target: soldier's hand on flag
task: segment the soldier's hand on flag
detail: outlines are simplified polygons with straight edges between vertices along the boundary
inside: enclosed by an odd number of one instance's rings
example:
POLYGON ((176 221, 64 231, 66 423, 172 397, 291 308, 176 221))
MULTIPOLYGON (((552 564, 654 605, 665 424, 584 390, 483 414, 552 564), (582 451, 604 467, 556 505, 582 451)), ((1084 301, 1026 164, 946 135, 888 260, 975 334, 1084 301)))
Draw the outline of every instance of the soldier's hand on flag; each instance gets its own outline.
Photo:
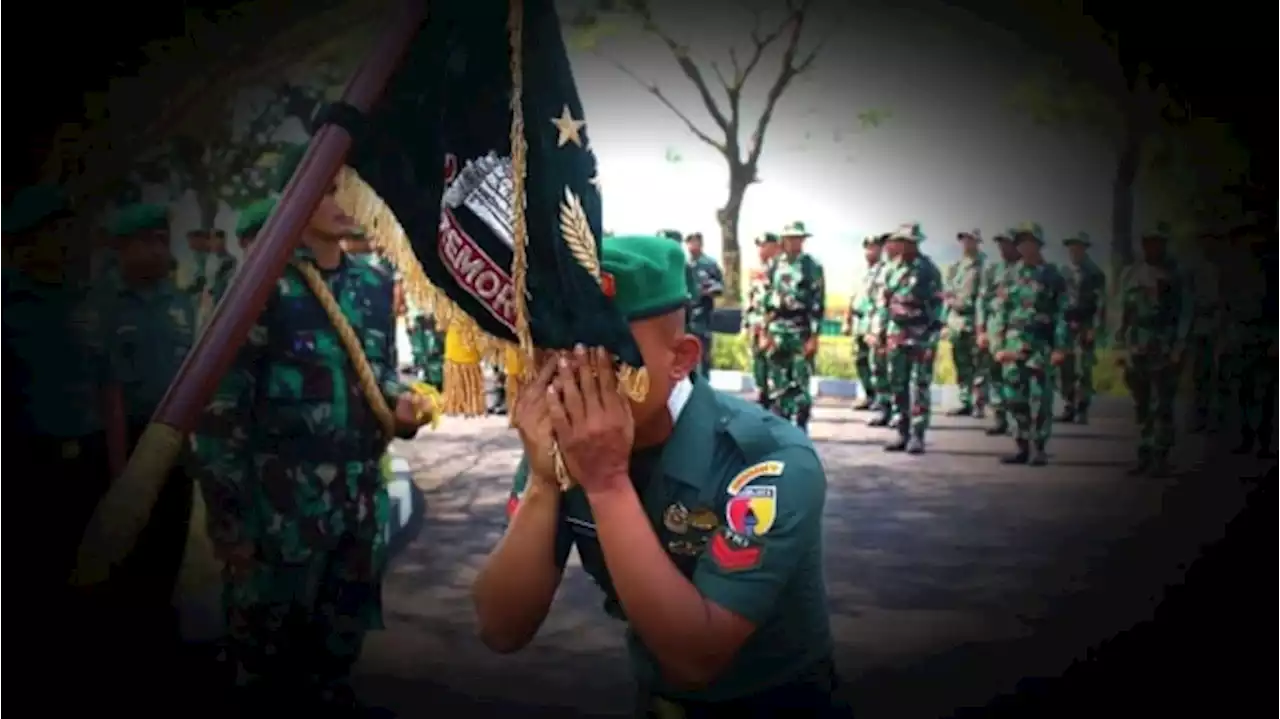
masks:
POLYGON ((598 347, 588 351, 580 345, 574 349, 577 366, 567 358, 561 358, 556 376, 546 392, 553 435, 559 446, 570 474, 588 494, 612 489, 630 483, 629 466, 634 437, 634 423, 629 399, 619 390, 613 359, 607 350, 598 347))
POLYGON ((818 350, 819 340, 817 335, 812 335, 804 342, 804 354, 806 358, 811 358, 815 356, 818 350))
POLYGON ((407 391, 398 396, 394 414, 396 423, 402 427, 418 428, 431 421, 434 409, 428 398, 411 391, 407 391))
POLYGON ((545 358, 534 380, 524 386, 515 400, 512 416, 512 423, 520 437, 531 474, 537 478, 554 482, 556 475, 553 453, 554 441, 547 399, 549 386, 557 370, 557 355, 552 354, 545 358))

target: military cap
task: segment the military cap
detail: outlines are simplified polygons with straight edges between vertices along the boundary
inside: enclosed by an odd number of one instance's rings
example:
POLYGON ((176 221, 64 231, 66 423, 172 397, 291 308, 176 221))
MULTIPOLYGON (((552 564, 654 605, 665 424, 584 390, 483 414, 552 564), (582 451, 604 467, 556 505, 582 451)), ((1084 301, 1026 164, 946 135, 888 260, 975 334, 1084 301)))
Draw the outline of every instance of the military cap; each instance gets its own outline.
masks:
POLYGON ((16 193, 9 207, 4 210, 3 219, 3 232, 7 234, 27 232, 59 217, 70 214, 69 201, 64 190, 56 185, 31 185, 16 193))
POLYGON ((257 234, 272 213, 277 203, 276 198, 268 198, 250 204, 240 211, 235 230, 236 235, 242 237, 257 234))
POLYGON ((960 240, 966 237, 970 237, 980 242, 983 240, 981 229, 976 229, 965 230, 957 233, 956 239, 960 240))
POLYGON ((1165 221, 1160 221, 1153 226, 1142 233, 1141 239, 1157 239, 1167 241, 1171 238, 1173 231, 1171 225, 1165 221))
POLYGON ((915 222, 902 224, 888 235, 889 240, 910 242, 918 244, 925 241, 926 237, 922 230, 920 223, 915 222))
POLYGON ((615 308, 628 322, 664 315, 685 307, 691 299, 686 278, 686 259, 681 247, 660 236, 620 236, 604 238, 601 245, 601 268, 608 280, 602 284, 613 289, 612 301, 615 308))
POLYGON ((869 235, 863 238, 862 245, 864 248, 876 245, 883 245, 887 238, 887 235, 879 234, 881 235, 869 235))
POLYGON ((285 147, 282 151, 275 170, 272 187, 277 192, 282 192, 296 171, 307 149, 307 144, 293 144, 285 147))
POLYGON ((1028 221, 1020 224, 1010 230, 1011 236, 1014 241, 1018 241, 1021 236, 1026 235, 1030 236, 1040 245, 1044 245, 1044 234, 1042 226, 1039 223, 1028 221))
POLYGON ((125 237, 153 230, 167 230, 169 226, 169 210, 167 205, 157 204, 144 204, 140 203, 126 206, 118 210, 114 219, 107 227, 108 234, 114 237, 125 237))
POLYGON ((701 241, 703 240, 703 233, 699 232, 693 232, 688 234, 684 237, 684 241, 688 242, 694 239, 701 241))
POLYGON ((683 241, 683 235, 680 231, 672 229, 660 229, 654 235, 678 242, 683 241))
POLYGON ((784 226, 778 234, 780 238, 791 237, 798 237, 807 238, 813 236, 807 230, 805 223, 801 221, 793 221, 784 226))
POLYGON ((1014 230, 1012 229, 999 230, 993 237, 993 240, 997 243, 1009 243, 1013 242, 1014 230))
POLYGON ((761 246, 767 244, 774 244, 780 242, 777 233, 767 232, 758 236, 755 240, 756 246, 761 246))
POLYGON ((1069 236, 1062 241, 1064 246, 1079 245, 1090 248, 1091 244, 1090 235, 1086 232, 1080 232, 1075 235, 1069 236))

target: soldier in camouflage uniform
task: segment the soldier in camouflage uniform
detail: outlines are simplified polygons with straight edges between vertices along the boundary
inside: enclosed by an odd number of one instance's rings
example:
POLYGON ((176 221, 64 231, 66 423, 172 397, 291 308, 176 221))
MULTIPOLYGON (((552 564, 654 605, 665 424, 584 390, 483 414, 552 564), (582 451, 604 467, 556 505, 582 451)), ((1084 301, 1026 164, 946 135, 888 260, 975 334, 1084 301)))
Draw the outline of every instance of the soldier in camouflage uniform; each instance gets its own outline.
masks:
POLYGON ((687 271, 692 274, 694 282, 691 295, 692 299, 687 318, 688 332, 697 336, 702 343, 702 360, 699 368, 703 377, 708 377, 711 368, 712 344, 711 318, 714 311, 714 300, 723 294, 724 286, 723 273, 717 262, 703 253, 703 238, 701 233, 694 232, 684 239, 688 266, 687 271))
POLYGON ((979 249, 982 239, 980 229, 957 233, 957 239, 962 245, 962 258, 948 266, 944 275, 946 326, 944 333, 950 343, 957 379, 959 406, 947 412, 947 416, 983 416, 984 404, 979 398, 982 393, 982 377, 977 371, 982 350, 977 345, 976 321, 981 289, 981 280, 986 260, 985 256, 979 249))
POLYGON ((901 261, 891 270, 886 282, 888 324, 885 331, 893 418, 897 436, 884 447, 887 452, 906 451, 912 455, 925 452, 925 437, 931 416, 931 396, 935 354, 942 327, 943 279, 935 263, 919 251, 919 245, 926 238, 918 223, 905 224, 890 236, 889 243, 901 246, 901 261))
POLYGON ((1060 372, 1060 389, 1064 402, 1064 411, 1055 420, 1067 423, 1088 424, 1088 412, 1094 392, 1093 373, 1097 354, 1095 341, 1097 332, 1105 329, 1107 316, 1106 276, 1088 254, 1090 243, 1088 233, 1082 233, 1064 240, 1070 259, 1060 268, 1067 285, 1067 301, 1066 318, 1069 335, 1067 344, 1062 348, 1066 356, 1060 372))
POLYGON ((752 375, 757 391, 757 402, 763 406, 769 406, 769 371, 767 361, 767 352, 764 348, 765 338, 764 305, 769 286, 768 281, 768 268, 780 249, 778 236, 774 233, 765 233, 756 239, 756 243, 760 265, 752 271, 748 281, 747 301, 743 319, 743 326, 751 362, 752 375))
POLYGON ((1202 232, 1199 245, 1207 256, 1196 266, 1193 276, 1194 313, 1187 351, 1187 361, 1191 369, 1193 398, 1190 428, 1191 433, 1201 433, 1211 429, 1216 429, 1223 410, 1217 401, 1220 396, 1220 364, 1217 350, 1225 324, 1224 310, 1218 272, 1220 268, 1217 259, 1223 254, 1220 250, 1225 243, 1220 234, 1213 231, 1202 232))
POLYGON ((774 412, 783 417, 794 420, 797 426, 807 431, 812 405, 809 383, 812 371, 812 362, 817 353, 820 331, 825 309, 825 280, 823 267, 815 258, 803 252, 804 240, 810 236, 802 222, 792 222, 780 232, 781 254, 774 258, 768 273, 769 290, 765 299, 766 346, 768 351, 770 404, 774 412))
POLYGON ((1140 429, 1138 463, 1129 473, 1134 476, 1166 476, 1170 470, 1168 455, 1175 439, 1175 400, 1180 374, 1180 361, 1185 350, 1193 313, 1193 299, 1189 280, 1168 251, 1170 229, 1166 223, 1162 223, 1142 236, 1142 259, 1126 269, 1120 286, 1121 318, 1115 337, 1117 361, 1123 368, 1126 382, 1135 404, 1136 421, 1140 429))
MULTIPOLYGON (((225 565, 225 592, 231 653, 251 702, 250 716, 288 708, 291 712, 348 711, 355 702, 346 681, 368 630, 381 627, 380 585, 388 504, 380 464, 389 440, 362 391, 354 366, 328 315, 298 268, 314 267, 358 337, 386 401, 393 410, 396 436, 411 438, 425 420, 426 409, 397 379, 392 277, 372 264, 343 255, 339 242, 353 222, 338 206, 332 190, 320 203, 303 234, 301 244, 207 408, 192 439, 193 464, 209 509, 209 535, 225 565)), ((281 167, 284 180, 292 173, 301 152, 281 167)))
POLYGON ((872 352, 866 341, 875 302, 875 291, 880 283, 880 276, 887 263, 883 258, 884 236, 868 236, 862 241, 866 268, 859 290, 851 296, 849 307, 846 314, 844 332, 853 337, 857 377, 862 388, 863 397, 852 407, 856 412, 881 407, 882 401, 878 394, 872 371, 872 352))
POLYGON ((872 408, 874 414, 867 424, 873 427, 885 427, 893 423, 886 332, 889 322, 886 282, 901 260, 902 243, 889 243, 891 233, 886 233, 877 238, 883 248, 880 271, 876 275, 868 290, 869 302, 869 315, 866 322, 867 330, 863 340, 868 349, 872 389, 875 396, 872 408))
POLYGON ((1268 231, 1250 222, 1231 229, 1220 263, 1224 274, 1231 282, 1221 282, 1226 318, 1220 349, 1223 367, 1222 382, 1224 390, 1233 390, 1232 405, 1239 413, 1240 441, 1233 451, 1238 454, 1256 453, 1261 460, 1275 459, 1274 427, 1277 398, 1277 303, 1275 241, 1268 231))
POLYGON ((443 389, 444 342, 442 334, 437 330, 434 314, 417 313, 412 318, 409 331, 409 338, 413 353, 414 368, 418 376, 424 381, 438 389, 443 389))
POLYGON ((979 302, 975 316, 979 354, 979 365, 975 371, 984 381, 976 399, 990 404, 996 422, 985 433, 990 436, 1002 436, 1009 431, 1008 415, 1004 408, 1003 393, 1003 366, 995 360, 992 338, 999 334, 1001 318, 998 308, 999 292, 1007 286, 1013 269, 1021 259, 1012 237, 1014 231, 1008 230, 993 237, 999 251, 999 257, 988 259, 984 266, 979 302))
POLYGON ((1066 319, 1068 296, 1066 281, 1056 267, 1042 259, 1043 231, 1037 223, 1026 223, 1014 231, 1014 239, 1022 260, 1012 268, 1008 282, 997 292, 998 330, 992 341, 996 359, 1002 366, 1005 410, 1013 417, 1017 452, 1001 459, 1002 463, 1041 466, 1047 463, 1046 447, 1052 431, 1054 400, 1054 368, 1063 362, 1069 337, 1066 319))

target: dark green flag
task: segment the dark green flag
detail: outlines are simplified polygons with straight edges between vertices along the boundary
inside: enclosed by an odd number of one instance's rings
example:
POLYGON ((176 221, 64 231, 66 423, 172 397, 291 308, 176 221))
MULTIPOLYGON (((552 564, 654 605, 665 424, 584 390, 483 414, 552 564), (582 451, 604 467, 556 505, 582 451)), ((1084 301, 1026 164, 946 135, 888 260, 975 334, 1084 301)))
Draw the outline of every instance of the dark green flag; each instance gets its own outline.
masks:
POLYGON ((349 163, 394 212, 429 280, 491 336, 516 342, 519 328, 512 268, 516 235, 512 212, 521 167, 511 159, 524 150, 525 227, 527 231, 527 320, 536 347, 569 348, 576 342, 609 348, 626 364, 639 369, 643 363, 625 320, 611 307, 608 279, 593 275, 590 257, 598 258, 602 233, 600 194, 594 179, 596 166, 553 0, 511 0, 507 2, 433 2, 430 15, 377 108, 366 118, 345 106, 330 107, 323 119, 343 125, 356 137, 349 163), (524 148, 512 146, 512 98, 519 91, 524 148))

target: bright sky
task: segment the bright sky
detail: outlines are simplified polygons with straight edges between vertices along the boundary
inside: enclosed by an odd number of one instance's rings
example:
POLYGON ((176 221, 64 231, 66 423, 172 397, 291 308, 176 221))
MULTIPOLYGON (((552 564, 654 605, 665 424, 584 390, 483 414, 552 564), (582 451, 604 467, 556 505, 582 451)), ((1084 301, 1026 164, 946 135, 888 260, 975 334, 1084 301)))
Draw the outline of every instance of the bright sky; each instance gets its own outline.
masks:
MULTIPOLYGON (((749 189, 740 225, 745 263, 751 263, 750 238, 794 220, 803 220, 814 234, 809 249, 825 263, 832 292, 847 292, 863 269, 859 238, 910 221, 921 221, 929 238, 926 250, 943 263, 958 256, 955 232, 978 226, 988 238, 997 230, 1025 220, 1039 221, 1050 235, 1049 257, 1063 257, 1058 239, 1083 230, 1100 239, 1109 235, 1111 153, 1080 133, 1034 126, 1006 104, 1026 65, 1016 41, 958 15, 942 16, 928 22, 917 16, 870 18, 859 24, 856 38, 832 44, 805 82, 797 82, 783 98, 766 139, 758 184, 749 189), (871 108, 887 108, 894 114, 884 127, 857 133, 856 113, 871 108)), ((613 65, 588 52, 576 52, 572 61, 585 110, 589 140, 597 156, 604 190, 604 226, 620 233, 649 232, 665 227, 704 231, 710 254, 718 257, 720 240, 714 214, 727 194, 726 168, 716 153, 692 136, 678 118, 613 65), (668 162, 668 149, 680 153, 681 162, 668 162)), ((689 84, 667 54, 625 33, 605 41, 600 49, 660 86, 674 102, 711 135, 715 129, 689 84)), ((756 85, 750 85, 744 114, 752 124, 777 61, 767 57, 756 85)), ((195 223, 195 199, 188 197, 179 210, 178 230, 195 223)), ((727 48, 741 34, 721 41, 700 36, 698 48, 727 48)), ((216 223, 228 231, 234 227, 234 213, 224 209, 216 223)))

